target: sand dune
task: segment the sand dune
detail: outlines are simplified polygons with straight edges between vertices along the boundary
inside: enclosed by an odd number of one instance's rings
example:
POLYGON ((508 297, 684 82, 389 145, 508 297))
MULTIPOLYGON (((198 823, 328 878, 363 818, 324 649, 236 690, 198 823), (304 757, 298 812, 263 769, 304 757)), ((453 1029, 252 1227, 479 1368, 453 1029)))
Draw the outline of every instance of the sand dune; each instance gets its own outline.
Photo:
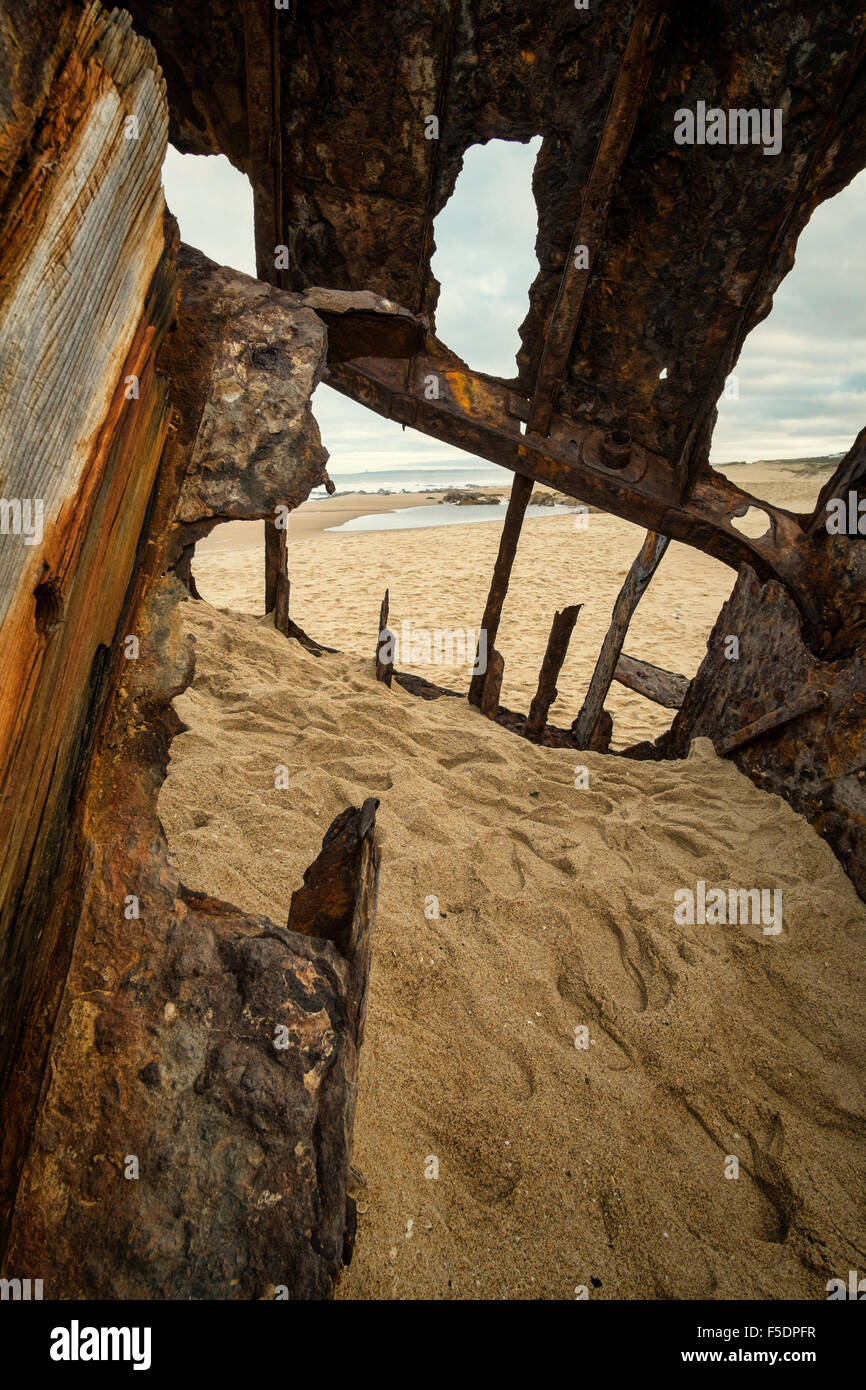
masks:
MULTIPOLYGON (((580 1287, 593 1298, 824 1297, 825 1281, 857 1267, 859 1084, 863 1019, 861 950, 866 911, 826 844, 783 802, 761 792, 702 743, 684 764, 639 764, 584 753, 590 787, 574 787, 574 753, 534 747, 486 721, 462 701, 425 703, 374 683, 371 660, 345 655, 316 659, 260 621, 189 602, 182 611, 197 640, 196 681, 175 703, 189 730, 175 739, 159 809, 183 881, 284 923, 289 900, 334 814, 368 795, 379 796, 383 858, 355 1144, 360 1223, 355 1260, 339 1288, 344 1298, 573 1298, 580 1287), (782 889, 784 930, 770 938, 757 927, 680 926, 673 923, 673 894, 701 879, 717 886, 782 889), (289 791, 274 791, 273 770, 282 761, 292 770, 289 791), (739 1178, 724 1176, 731 1155, 739 1160, 739 1178)), ((560 602, 598 591, 606 531, 597 527, 595 565, 566 527, 537 522, 539 537, 557 538, 560 602)), ((649 612, 636 653, 659 658, 675 618, 661 602, 649 612)), ((428 534, 431 564, 443 565, 442 612, 452 600, 454 529, 428 534)), ((731 581, 693 557, 689 611, 710 600, 731 581)), ((349 619, 330 614, 311 578, 304 617, 319 637, 333 637, 349 619)), ((376 610, 381 571, 356 605, 376 610)), ((338 598, 351 590, 334 562, 338 598)), ((540 586, 531 626, 545 618, 540 586)))

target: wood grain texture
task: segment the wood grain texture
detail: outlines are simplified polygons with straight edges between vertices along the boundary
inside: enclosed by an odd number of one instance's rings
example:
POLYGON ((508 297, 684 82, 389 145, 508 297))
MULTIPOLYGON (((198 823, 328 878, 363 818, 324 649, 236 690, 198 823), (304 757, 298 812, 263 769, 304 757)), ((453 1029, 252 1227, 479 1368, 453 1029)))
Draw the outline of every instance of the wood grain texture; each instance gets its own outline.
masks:
POLYGON ((165 223, 160 174, 168 120, 162 81, 151 47, 131 32, 128 17, 91 5, 51 5, 34 14, 25 39, 0 15, 0 58, 12 74, 11 93, 30 91, 34 104, 26 130, 11 105, 9 124, 0 125, 0 151, 11 151, 0 211, 0 490, 5 498, 40 498, 45 504, 42 542, 26 547, 20 534, 0 535, 0 661, 4 674, 0 703, 0 1087, 4 1120, 0 1148, 0 1240, 32 1123, 33 1110, 73 942, 79 902, 87 871, 80 838, 83 796, 100 718, 119 670, 143 532, 169 422, 166 384, 155 372, 156 353, 174 312, 176 292, 171 226, 165 223), (122 141, 124 116, 139 117, 139 141, 122 141), (127 398, 124 380, 138 377, 138 398, 127 398), (36 588, 50 596, 43 612, 33 595, 36 588))

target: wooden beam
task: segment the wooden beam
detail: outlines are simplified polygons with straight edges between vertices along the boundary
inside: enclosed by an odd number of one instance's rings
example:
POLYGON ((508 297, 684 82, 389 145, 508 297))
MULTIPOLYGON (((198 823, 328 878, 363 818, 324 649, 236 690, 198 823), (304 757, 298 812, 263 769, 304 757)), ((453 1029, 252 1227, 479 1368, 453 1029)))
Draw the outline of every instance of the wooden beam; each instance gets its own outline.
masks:
MULTIPOLYGON (((532 479, 517 473, 513 482, 489 592, 483 616, 481 629, 486 635, 486 649, 490 660, 498 633, 501 615, 525 513, 533 487, 532 479)), ((470 703, 479 708, 482 704, 482 695, 486 682, 486 674, 475 674, 471 680, 468 698, 470 703)))
POLYGON ((585 188, 571 246, 545 339, 529 415, 527 432, 546 436, 581 314, 585 293, 591 278, 618 178, 633 134, 639 110, 653 66, 655 52, 668 6, 667 0, 640 0, 621 62, 588 181, 585 188), (575 264, 577 249, 585 247, 587 252, 580 265, 575 264))
POLYGON ((690 682, 688 678, 623 653, 619 656, 613 676, 614 680, 648 699, 668 708, 680 709, 690 682))
POLYGON ((589 747, 603 708, 619 660, 630 620, 669 544, 668 538, 651 531, 646 536, 640 552, 633 563, 615 602, 610 626, 603 642, 583 706, 572 726, 577 748, 589 747))
POLYGON ((539 677, 537 692, 531 704, 524 732, 528 736, 540 734, 546 726, 548 712, 557 696, 556 682, 566 655, 573 630, 582 605, 573 605, 555 613, 539 677))

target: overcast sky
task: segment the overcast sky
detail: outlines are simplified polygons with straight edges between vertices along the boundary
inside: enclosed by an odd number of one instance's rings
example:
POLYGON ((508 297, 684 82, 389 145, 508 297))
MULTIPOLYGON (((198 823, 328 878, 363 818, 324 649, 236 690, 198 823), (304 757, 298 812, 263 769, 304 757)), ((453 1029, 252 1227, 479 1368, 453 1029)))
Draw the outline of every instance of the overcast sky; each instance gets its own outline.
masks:
MULTIPOLYGON (((866 268, 862 233, 866 220, 866 170, 846 190, 818 209, 800 238, 795 265, 777 292, 771 315, 750 334, 736 369, 739 398, 721 400, 712 456, 713 462, 822 455, 846 451, 866 421, 866 268)), ((530 177, 540 138, 525 145, 497 140, 468 150, 454 195, 436 221, 434 271, 443 286, 437 316, 437 334, 474 368, 509 377, 514 374, 519 328, 528 307, 528 288, 537 270, 534 249, 537 226, 530 177)), ((170 146, 164 169, 166 198, 185 240, 218 262, 255 275, 252 198, 249 182, 222 157, 181 156, 170 146)), ((399 428, 323 386, 316 391, 314 409, 330 458, 329 473, 434 465, 468 457, 417 432, 399 428)))

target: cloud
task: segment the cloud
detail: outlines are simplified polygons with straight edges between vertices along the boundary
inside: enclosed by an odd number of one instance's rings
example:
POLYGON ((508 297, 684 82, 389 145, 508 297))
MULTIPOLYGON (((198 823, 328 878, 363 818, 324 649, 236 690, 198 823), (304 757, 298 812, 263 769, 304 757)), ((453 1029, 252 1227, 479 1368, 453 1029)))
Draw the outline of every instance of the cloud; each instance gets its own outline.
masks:
POLYGON ((256 275, 252 186, 247 177, 233 167, 225 156, 182 155, 169 144, 163 167, 163 182, 167 205, 178 220, 182 239, 218 263, 252 276, 256 275))
POLYGON ((541 141, 539 136, 526 143, 496 140, 468 149, 453 195, 434 223, 436 250, 430 267, 442 286, 436 314, 437 335, 475 369, 508 378, 516 374, 516 354, 520 346, 518 329, 528 310, 528 290, 538 271, 535 249, 537 219, 532 190, 532 174, 541 141))
MULTIPOLYGON (((866 221, 866 171, 837 196, 817 209, 800 238, 795 264, 778 290, 771 315, 750 334, 735 370, 739 399, 721 398, 712 454, 713 462, 845 452, 866 421, 866 283, 861 233, 866 221)), ((436 319, 440 337, 476 369, 511 378, 519 345, 518 327, 527 312, 529 287, 538 269, 534 249, 538 225, 530 181, 540 139, 523 144, 498 140, 468 149, 454 194, 436 220, 433 270, 443 287, 436 319)), ((170 147, 163 167, 167 202, 179 221, 183 238, 216 261, 255 274, 252 192, 248 180, 223 157, 182 156, 170 147)), ((315 409, 335 472, 473 457, 413 431, 406 431, 325 388, 316 393, 315 409)))
POLYGON ((830 454, 847 450, 866 421, 866 280, 862 249, 862 228, 866 219, 866 173, 861 173, 845 190, 816 210, 799 240, 795 264, 777 292, 771 313, 748 337, 735 370, 740 398, 721 398, 711 457, 713 462, 830 454))

